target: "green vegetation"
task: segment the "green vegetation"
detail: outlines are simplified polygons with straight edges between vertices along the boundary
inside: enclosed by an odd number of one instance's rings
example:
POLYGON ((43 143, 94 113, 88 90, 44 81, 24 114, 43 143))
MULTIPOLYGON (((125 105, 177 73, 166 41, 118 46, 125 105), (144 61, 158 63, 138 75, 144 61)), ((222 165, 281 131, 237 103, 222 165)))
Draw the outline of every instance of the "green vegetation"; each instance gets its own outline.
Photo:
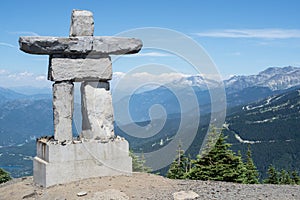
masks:
POLYGON ((191 179, 204 180, 224 181, 228 182, 232 182, 243 183, 245 179, 245 173, 246 169, 241 157, 236 155, 228 148, 232 145, 226 143, 226 137, 221 133, 219 137, 214 129, 209 135, 208 143, 202 154, 197 156, 197 159, 192 161, 192 166, 191 170, 187 174, 187 178, 191 179), (216 143, 214 143, 217 137, 216 143))
POLYGON ((240 136, 243 140, 256 141, 258 142, 250 146, 253 154, 253 159, 263 180, 268 176, 267 171, 270 164, 279 169, 294 170, 300 172, 300 136, 299 131, 300 127, 299 118, 300 105, 298 102, 300 101, 300 97, 298 93, 299 88, 298 88, 273 97, 264 100, 231 110, 231 114, 227 116, 226 123, 229 124, 228 130, 224 130, 224 134, 229 136, 228 142, 234 144, 231 149, 236 152, 239 150, 245 155, 246 149, 246 145, 237 141, 235 135, 240 136))
POLYGON ((9 173, 4 170, 0 168, 0 184, 8 181, 12 179, 11 178, 9 174, 9 173))
POLYGON ((248 145, 247 156, 245 166, 246 169, 245 174, 245 178, 244 183, 249 184, 258 184, 259 182, 259 174, 257 169, 252 159, 252 153, 250 147, 250 145, 248 145))
POLYGON ((189 158, 184 154, 184 150, 181 149, 181 145, 179 144, 178 146, 176 159, 174 160, 170 166, 169 171, 168 171, 166 176, 169 178, 174 179, 185 179, 186 177, 187 172, 189 171, 191 167, 191 163, 189 158))
POLYGON ((279 184, 279 177, 278 173, 275 168, 274 166, 270 165, 270 166, 267 173, 268 173, 268 175, 267 179, 264 180, 264 183, 271 184, 279 184))
POLYGON ((146 166, 145 163, 146 161, 143 154, 141 154, 141 157, 138 156, 134 154, 135 153, 131 150, 130 149, 129 154, 132 158, 132 170, 135 172, 146 172, 148 173, 152 171, 152 169, 146 166))
MULTIPOLYGON (((248 145, 245 162, 243 162, 241 153, 240 152, 236 155, 233 151, 229 149, 232 146, 226 142, 227 137, 226 137, 221 133, 219 136, 215 129, 209 135, 205 148, 203 150, 201 155, 197 155, 196 160, 192 160, 186 156, 181 148, 181 145, 178 146, 176 158, 170 166, 167 176, 168 178, 177 179, 211 180, 241 183, 248 184, 259 184, 259 173, 252 159, 252 154, 250 145, 248 145)), ((274 166, 271 165, 268 170, 268 177, 262 182, 269 184, 300 184, 300 177, 296 171, 288 172, 285 170, 277 171, 274 166)))
POLYGON ((281 171, 277 171, 275 167, 272 165, 270 165, 268 169, 268 176, 264 181, 264 183, 269 184, 300 184, 300 178, 297 172, 296 171, 288 172, 286 170, 282 169, 281 171))

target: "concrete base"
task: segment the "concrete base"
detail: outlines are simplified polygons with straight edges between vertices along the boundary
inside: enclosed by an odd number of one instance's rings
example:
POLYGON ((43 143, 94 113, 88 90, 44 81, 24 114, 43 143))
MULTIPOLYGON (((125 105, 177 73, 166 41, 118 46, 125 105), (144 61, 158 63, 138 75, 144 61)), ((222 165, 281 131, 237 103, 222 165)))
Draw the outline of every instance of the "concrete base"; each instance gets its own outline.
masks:
POLYGON ((44 141, 41 139, 37 141, 37 155, 34 159, 33 167, 34 173, 34 181, 35 183, 44 187, 48 187, 53 185, 60 184, 87 178, 104 176, 127 175, 131 175, 132 171, 132 160, 129 156, 129 146, 127 141, 121 137, 106 143, 101 143, 95 140, 86 142, 82 142, 78 141, 63 145, 60 143, 48 141, 44 141))

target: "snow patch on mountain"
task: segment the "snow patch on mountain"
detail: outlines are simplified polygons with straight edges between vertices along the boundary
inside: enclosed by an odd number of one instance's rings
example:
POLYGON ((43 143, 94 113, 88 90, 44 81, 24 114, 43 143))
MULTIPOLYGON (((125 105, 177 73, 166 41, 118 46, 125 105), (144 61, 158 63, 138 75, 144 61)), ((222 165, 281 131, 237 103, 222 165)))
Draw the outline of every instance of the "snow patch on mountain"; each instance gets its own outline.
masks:
POLYGON ((230 88, 236 90, 240 90, 244 89, 248 87, 255 87, 253 86, 265 87, 269 88, 274 91, 277 90, 282 90, 290 88, 296 86, 300 85, 300 67, 295 67, 290 66, 286 67, 282 67, 284 68, 276 67, 271 67, 263 71, 256 75, 244 76, 234 76, 228 80, 224 81, 226 88, 230 88))
POLYGON ((246 88, 253 87, 265 87, 270 89, 273 91, 286 89, 300 85, 300 67, 295 67, 289 66, 287 67, 271 67, 263 71, 256 75, 243 76, 233 76, 227 80, 224 81, 224 86, 223 83, 216 75, 208 75, 204 76, 200 74, 195 74, 191 75, 179 73, 172 73, 152 74, 148 72, 141 72, 133 74, 129 73, 127 74, 123 72, 114 72, 112 81, 111 82, 111 88, 113 89, 116 87, 121 88, 125 90, 130 90, 139 87, 143 88, 138 92, 142 92, 151 90, 156 89, 161 86, 182 88, 187 87, 197 87, 202 90, 206 90, 225 86, 228 90, 233 92, 240 91, 246 88), (117 83, 124 78, 126 79, 126 85, 117 83))

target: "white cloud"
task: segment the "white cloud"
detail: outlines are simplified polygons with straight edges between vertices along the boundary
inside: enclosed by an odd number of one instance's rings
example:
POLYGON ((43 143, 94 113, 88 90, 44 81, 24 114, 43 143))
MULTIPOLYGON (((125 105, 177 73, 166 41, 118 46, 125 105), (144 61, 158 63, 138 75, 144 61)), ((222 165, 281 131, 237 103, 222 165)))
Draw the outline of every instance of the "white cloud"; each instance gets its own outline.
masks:
POLYGON ((168 87, 172 89, 180 90, 186 88, 184 87, 189 87, 197 85, 200 89, 206 89, 208 85, 208 87, 212 87, 211 88, 220 86, 220 83, 216 81, 226 77, 221 77, 217 74, 206 74, 205 77, 200 74, 184 74, 176 72, 172 72, 166 73, 167 72, 159 73, 145 72, 127 73, 117 72, 119 73, 114 73, 113 78, 111 82, 111 86, 112 92, 116 101, 118 101, 127 95, 135 93, 140 93, 146 91, 155 89, 159 87, 164 86, 168 87))
POLYGON ((175 80, 177 80, 186 76, 180 73, 169 73, 155 74, 151 74, 147 72, 140 72, 142 73, 137 73, 129 75, 130 76, 133 78, 131 79, 139 82, 154 82, 159 84, 163 84, 167 83, 172 82, 175 80))
POLYGON ((22 72, 18 74, 18 76, 23 77, 29 77, 33 76, 33 73, 25 71, 26 72, 22 72))
POLYGON ((8 43, 0 42, 0 46, 11 47, 9 48, 14 48, 17 47, 13 45, 8 43))
POLYGON ((15 74, 10 74, 9 73, 8 78, 16 78, 18 76, 15 74))
POLYGON ((37 74, 30 72, 26 71, 20 72, 11 72, 7 70, 3 69, 0 69, 0 86, 3 87, 16 87, 23 86, 42 87, 47 87, 52 84, 51 83, 51 82, 47 80, 47 78, 45 75, 37 74))
POLYGON ((134 88, 140 87, 144 87, 148 89, 153 89, 162 85, 175 81, 179 80, 185 76, 187 76, 187 75, 179 73, 170 73, 152 74, 148 72, 142 72, 130 74, 129 72, 128 74, 121 72, 116 72, 113 74, 113 78, 111 82, 113 90, 116 87, 121 90, 130 90, 134 88), (120 79, 121 80, 122 80, 121 84, 119 84, 120 79))
POLYGON ((0 69, 0 75, 4 75, 8 73, 8 71, 4 69, 0 69))
POLYGON ((35 80, 40 81, 48 80, 47 79, 47 77, 43 75, 39 75, 41 76, 37 76, 36 75, 35 80))
POLYGON ((251 38, 272 39, 283 39, 296 38, 300 38, 300 30, 298 29, 226 29, 224 30, 216 30, 200 32, 196 33, 197 36, 204 37, 227 38, 251 38))
POLYGON ((172 56, 172 54, 157 52, 144 52, 146 53, 142 53, 127 55, 124 56, 128 57, 167 57, 172 56))
POLYGON ((24 71, 26 72, 12 73, 8 74, 8 78, 17 80, 21 80, 30 78, 32 79, 34 74, 30 72, 24 71))

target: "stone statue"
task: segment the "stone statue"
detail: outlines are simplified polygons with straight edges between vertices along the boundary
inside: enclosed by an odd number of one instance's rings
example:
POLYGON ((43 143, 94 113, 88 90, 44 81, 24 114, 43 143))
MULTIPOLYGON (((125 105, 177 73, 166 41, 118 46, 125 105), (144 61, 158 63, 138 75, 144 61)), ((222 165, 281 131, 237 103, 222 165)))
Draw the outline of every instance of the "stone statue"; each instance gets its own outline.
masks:
POLYGON ((37 141, 37 155, 34 160, 34 178, 35 182, 46 187, 55 184, 91 177, 124 174, 131 172, 131 166, 122 166, 122 164, 131 165, 131 159, 128 155, 128 142, 122 138, 115 139, 113 124, 113 111, 111 94, 109 90, 109 81, 112 77, 112 63, 109 55, 113 54, 116 55, 138 53, 142 47, 142 43, 140 39, 103 36, 93 36, 94 32, 94 21, 92 12, 81 10, 73 10, 71 20, 71 24, 69 37, 64 38, 60 37, 20 37, 19 42, 21 50, 27 53, 34 54, 44 54, 49 55, 48 80, 54 81, 53 88, 54 137, 53 142, 42 138, 37 141), (72 136, 72 127, 74 96, 73 98, 74 82, 81 82, 82 133, 80 135, 80 141, 76 141, 72 136), (93 160, 99 161, 97 165, 93 164, 85 164, 93 160))

